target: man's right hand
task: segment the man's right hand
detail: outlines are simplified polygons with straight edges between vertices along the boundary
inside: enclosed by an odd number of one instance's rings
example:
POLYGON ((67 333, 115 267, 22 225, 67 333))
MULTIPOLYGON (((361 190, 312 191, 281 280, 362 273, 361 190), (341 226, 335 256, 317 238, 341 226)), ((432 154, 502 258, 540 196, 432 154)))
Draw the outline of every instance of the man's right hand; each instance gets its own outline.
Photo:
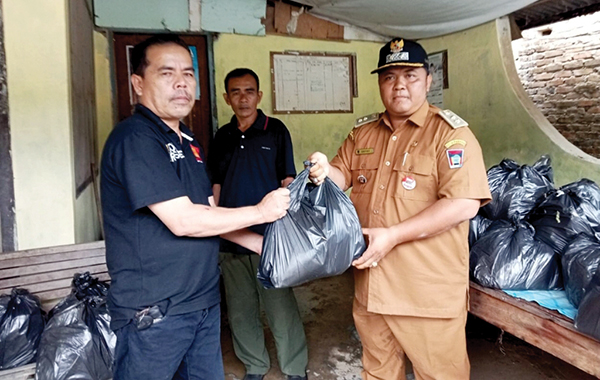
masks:
POLYGON ((320 185, 324 182, 326 177, 329 175, 330 167, 327 156, 320 152, 314 152, 306 159, 313 164, 309 171, 309 177, 312 182, 316 185, 320 185))
POLYGON ((264 219, 263 223, 272 222, 285 216, 286 212, 289 207, 290 201, 290 191, 286 188, 279 188, 267 194, 256 206, 264 219))

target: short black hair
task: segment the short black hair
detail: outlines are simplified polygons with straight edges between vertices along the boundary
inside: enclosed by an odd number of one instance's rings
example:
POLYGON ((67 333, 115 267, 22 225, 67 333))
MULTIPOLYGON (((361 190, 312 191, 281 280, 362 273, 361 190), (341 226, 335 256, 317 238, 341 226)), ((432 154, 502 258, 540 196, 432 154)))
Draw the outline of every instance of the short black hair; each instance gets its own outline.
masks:
POLYGON ((147 59, 147 51, 151 46, 160 45, 175 44, 185 48, 189 53, 189 47, 181 38, 176 35, 170 34, 158 34, 160 35, 155 35, 135 45, 131 53, 131 67, 132 73, 143 77, 146 68, 148 67, 149 63, 147 59))
POLYGON ((250 75, 256 80, 257 88, 257 92, 259 89, 259 79, 257 75, 253 70, 246 68, 236 68, 228 73, 225 78, 224 82, 226 93, 228 93, 228 84, 230 80, 229 79, 242 77, 246 75, 250 75))

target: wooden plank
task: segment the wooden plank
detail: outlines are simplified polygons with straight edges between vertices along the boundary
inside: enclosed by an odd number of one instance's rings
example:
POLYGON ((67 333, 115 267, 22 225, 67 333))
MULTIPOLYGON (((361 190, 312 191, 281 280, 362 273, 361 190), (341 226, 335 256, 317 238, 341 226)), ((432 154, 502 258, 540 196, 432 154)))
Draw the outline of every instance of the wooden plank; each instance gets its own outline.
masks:
MULTIPOLYGON (((319 18, 305 12, 298 17, 295 31, 290 34, 296 37, 329 40, 334 40, 341 41, 344 37, 344 26, 319 18)), ((269 33, 284 35, 290 35, 287 29, 288 25, 292 19, 292 11, 299 12, 301 7, 279 1, 275 1, 273 11, 267 13, 268 17, 273 17, 272 21, 267 17, 267 21, 269 25, 265 30, 269 33), (274 26, 271 27, 271 21, 274 26)))
POLYGON ((11 252, 0 253, 0 261, 2 260, 23 257, 30 257, 55 253, 77 251, 90 251, 96 249, 104 249, 105 245, 105 241, 95 241, 95 242, 76 244, 39 248, 36 249, 11 252))
MULTIPOLYGON (((297 27, 294 36, 299 37, 319 39, 330 40, 343 40, 344 36, 344 27, 329 21, 321 19, 306 13, 304 13, 298 17, 297 27)), ((299 11, 299 8, 294 10, 299 11)))
MULTIPOLYGON (((26 288, 30 292, 35 294, 41 292, 55 289, 64 288, 70 288, 73 280, 73 272, 69 276, 54 280, 50 281, 39 281, 31 283, 27 285, 23 284, 18 286, 22 288, 26 288)), ((93 271, 88 268, 80 268, 81 270, 75 272, 82 273, 89 271, 94 277, 98 277, 99 274, 107 274, 106 267, 102 268, 102 265, 96 267, 100 270, 93 271)), ((5 293, 8 293, 14 286, 9 287, 5 293)), ((0 293, 2 293, 2 287, 0 287, 0 293)))
MULTIPOLYGON (((69 281, 62 284, 64 286, 56 286, 50 289, 45 289, 41 291, 32 291, 32 293, 39 297, 42 304, 42 308, 46 311, 48 311, 59 301, 63 298, 70 294, 71 290, 71 282, 69 281)), ((110 282, 110 277, 107 272, 93 274, 101 281, 110 282)), ((0 293, 7 293, 11 290, 5 291, 0 291, 0 293)))
POLYGON ((107 272, 106 264, 103 263, 95 265, 76 268, 70 268, 63 270, 59 270, 52 272, 28 275, 16 277, 12 277, 5 279, 0 279, 0 293, 5 289, 11 289, 15 287, 29 288, 32 284, 41 283, 63 279, 67 279, 72 280, 74 273, 83 273, 88 271, 93 275, 99 273, 107 272))
POLYGON ((90 266, 105 263, 105 256, 96 256, 94 257, 81 259, 61 262, 36 265, 6 269, 0 269, 0 278, 5 278, 49 272, 71 268, 77 268, 90 266))
POLYGON ((287 25, 291 19, 291 15, 292 7, 290 4, 283 3, 277 0, 274 4, 275 8, 274 15, 274 29, 276 33, 280 34, 287 35, 287 25))
POLYGON ((36 363, 32 363, 26 365, 10 369, 4 370, 0 370, 0 380, 23 380, 34 379, 35 373, 36 363))
POLYGON ((74 251, 55 253, 30 257, 20 257, 8 259, 5 259, 0 256, 0 269, 7 269, 46 263, 58 262, 91 257, 105 257, 105 250, 103 249, 96 249, 88 251, 74 251))
POLYGON ((471 282, 470 295, 470 312, 474 315, 547 352, 571 364, 592 375, 600 378, 600 342, 575 330, 569 319, 557 313, 542 307, 535 303, 515 298, 501 291, 484 288, 471 282))

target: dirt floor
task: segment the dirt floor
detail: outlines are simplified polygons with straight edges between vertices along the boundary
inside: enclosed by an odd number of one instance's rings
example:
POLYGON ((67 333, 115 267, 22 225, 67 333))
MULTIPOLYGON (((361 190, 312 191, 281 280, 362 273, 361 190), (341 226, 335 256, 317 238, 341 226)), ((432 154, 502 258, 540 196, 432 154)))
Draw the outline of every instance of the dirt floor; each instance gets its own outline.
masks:
MULTIPOLYGON (((359 340, 353 325, 351 310, 353 294, 352 273, 348 272, 343 275, 311 282, 295 289, 306 332, 309 352, 308 380, 360 380, 361 363, 360 361, 361 349, 359 340)), ((471 380, 592 380, 596 378, 585 373, 555 357, 540 350, 518 339, 479 319, 470 317, 467 326, 467 336, 471 367, 471 380)), ((225 312, 224 312, 222 342, 226 380, 241 380, 245 373, 244 367, 234 355, 225 312)), ((268 348, 271 356, 272 368, 264 379, 269 380, 286 379, 278 368, 272 337, 267 327, 266 331, 268 348)))

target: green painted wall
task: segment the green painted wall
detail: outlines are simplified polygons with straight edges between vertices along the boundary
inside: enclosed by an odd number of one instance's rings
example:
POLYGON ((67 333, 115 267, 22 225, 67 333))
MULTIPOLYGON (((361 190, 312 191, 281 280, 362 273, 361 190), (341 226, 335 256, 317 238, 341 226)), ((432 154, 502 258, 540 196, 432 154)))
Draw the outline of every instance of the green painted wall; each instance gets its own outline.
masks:
POLYGON ((256 35, 265 35, 265 27, 260 20, 265 18, 266 10, 266 0, 202 0, 201 5, 201 28, 206 31, 243 34, 256 35))
POLYGON ((189 30, 189 5, 188 0, 115 0, 94 0, 95 23, 98 27, 158 30, 183 31, 189 30))
POLYGON ((427 51, 434 52, 444 50, 448 50, 448 63, 449 89, 444 90, 444 107, 452 110, 467 120, 482 145, 485 161, 488 167, 498 163, 504 158, 511 158, 522 164, 533 164, 541 155, 548 154, 552 157, 556 185, 559 186, 585 177, 600 183, 600 160, 587 155, 576 148, 559 135, 524 94, 520 82, 516 76, 511 51, 508 26, 508 21, 504 18, 468 30, 437 38, 420 41, 427 51))
POLYGON ((376 76, 369 74, 376 66, 381 43, 367 42, 333 42, 266 35, 262 37, 222 34, 214 43, 215 75, 219 127, 228 122, 233 114, 232 110, 225 102, 222 95, 225 91, 223 81, 227 73, 236 67, 247 67, 252 69, 259 75, 263 97, 260 107, 268 114, 278 118, 284 122, 291 132, 294 148, 296 165, 299 171, 302 167, 302 163, 309 154, 315 151, 322 151, 331 158, 354 125, 355 119, 361 116, 384 110, 380 100, 376 76), (272 115, 272 92, 270 68, 270 51, 280 52, 285 50, 338 52, 355 53, 357 57, 358 98, 354 98, 353 113, 317 114, 278 114, 272 115))

